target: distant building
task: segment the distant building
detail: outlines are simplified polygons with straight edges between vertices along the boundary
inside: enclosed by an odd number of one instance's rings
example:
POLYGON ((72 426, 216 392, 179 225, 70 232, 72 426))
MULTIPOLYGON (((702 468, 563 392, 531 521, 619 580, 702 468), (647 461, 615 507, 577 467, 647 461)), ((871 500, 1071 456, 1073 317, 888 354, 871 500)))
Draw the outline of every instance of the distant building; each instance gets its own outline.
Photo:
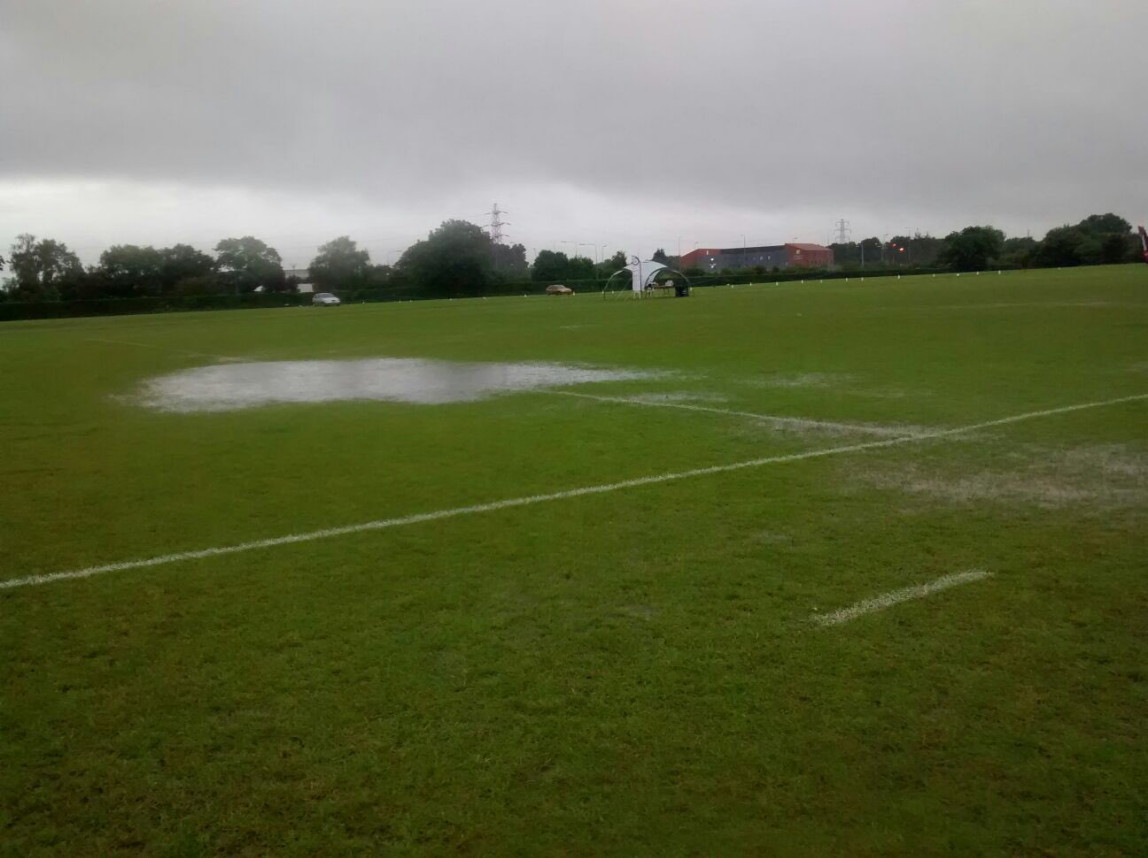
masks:
POLYGON ((308 268, 291 268, 289 269, 284 269, 284 277, 290 281, 293 277, 297 282, 297 292, 307 294, 313 293, 314 289, 308 268))
POLYGON ((699 268, 710 274, 732 269, 763 267, 767 269, 795 267, 830 267, 834 262, 833 251, 829 248, 821 245, 804 243, 787 243, 782 245, 715 249, 697 249, 683 256, 679 264, 681 268, 699 268))

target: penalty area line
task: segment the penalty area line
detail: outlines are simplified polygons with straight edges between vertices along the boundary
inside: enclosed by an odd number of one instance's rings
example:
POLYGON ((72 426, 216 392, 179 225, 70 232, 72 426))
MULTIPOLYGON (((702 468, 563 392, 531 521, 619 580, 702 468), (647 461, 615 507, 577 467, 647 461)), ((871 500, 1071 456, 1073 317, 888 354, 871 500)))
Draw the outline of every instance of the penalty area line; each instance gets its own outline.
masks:
POLYGON ((920 599, 962 584, 974 582, 990 577, 991 573, 981 570, 972 570, 947 575, 925 584, 905 588, 889 592, 828 614, 813 614, 810 619, 814 623, 823 627, 841 624, 867 614, 873 613, 903 602, 920 599))
POLYGON ((904 438, 913 434, 909 431, 882 426, 773 415, 674 402, 644 400, 630 397, 596 395, 564 390, 554 390, 547 393, 608 403, 658 408, 665 408, 746 418, 765 423, 796 428, 815 429, 890 437, 904 438))
POLYGON ((331 538, 525 506, 546 502, 571 499, 693 478, 888 447, 910 443, 952 437, 988 428, 1051 416, 1148 399, 1146 393, 1136 395, 1035 411, 949 429, 761 458, 554 492, 447 509, 211 548, 167 554, 150 558, 98 565, 80 569, 0 580, 0 591, 89 577, 114 572, 153 567, 186 561, 203 559, 331 538))

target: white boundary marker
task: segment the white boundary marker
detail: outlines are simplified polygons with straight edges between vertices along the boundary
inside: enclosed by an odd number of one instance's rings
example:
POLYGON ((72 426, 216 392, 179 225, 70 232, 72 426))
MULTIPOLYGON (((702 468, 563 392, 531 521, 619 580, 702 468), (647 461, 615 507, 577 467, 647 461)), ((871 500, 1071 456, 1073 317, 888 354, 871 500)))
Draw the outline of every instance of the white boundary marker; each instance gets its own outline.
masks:
POLYGON ((906 430, 880 426, 771 415, 664 401, 651 401, 625 397, 588 394, 571 391, 551 390, 547 393, 610 403, 661 408, 667 408, 748 418, 763 422, 796 427, 843 431, 901 438, 910 437, 914 434, 906 430))
POLYGON ((633 479, 624 481, 447 509, 205 549, 175 553, 144 559, 98 565, 76 570, 27 576, 0 581, 0 591, 64 580, 86 578, 102 574, 232 554, 420 523, 611 492, 691 478, 804 460, 888 447, 913 442, 951 437, 987 428, 1016 423, 1039 418, 1148 399, 1147 393, 1030 412, 966 426, 784 455, 776 455, 737 462, 633 479))
POLYGON ((981 570, 971 570, 964 572, 947 575, 928 583, 889 592, 871 599, 862 601, 843 609, 827 614, 814 614, 810 619, 816 624, 823 627, 835 625, 849 621, 863 615, 875 612, 906 601, 919 599, 962 584, 969 583, 990 577, 991 573, 981 570))

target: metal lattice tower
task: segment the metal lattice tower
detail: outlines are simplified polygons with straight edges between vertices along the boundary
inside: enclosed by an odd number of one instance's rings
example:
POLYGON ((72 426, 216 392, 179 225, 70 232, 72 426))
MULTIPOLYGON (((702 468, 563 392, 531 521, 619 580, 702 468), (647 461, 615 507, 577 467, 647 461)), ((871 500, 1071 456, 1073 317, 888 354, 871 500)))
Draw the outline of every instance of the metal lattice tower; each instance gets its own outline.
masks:
POLYGON ((850 241, 851 231, 849 222, 844 219, 840 219, 835 225, 834 239, 837 244, 846 244, 850 241))
POLYGON ((490 217, 490 222, 488 228, 489 233, 492 244, 498 245, 503 243, 506 236, 501 228, 510 224, 502 220, 502 216, 508 214, 508 212, 500 210, 497 203, 494 203, 491 211, 487 213, 490 217))

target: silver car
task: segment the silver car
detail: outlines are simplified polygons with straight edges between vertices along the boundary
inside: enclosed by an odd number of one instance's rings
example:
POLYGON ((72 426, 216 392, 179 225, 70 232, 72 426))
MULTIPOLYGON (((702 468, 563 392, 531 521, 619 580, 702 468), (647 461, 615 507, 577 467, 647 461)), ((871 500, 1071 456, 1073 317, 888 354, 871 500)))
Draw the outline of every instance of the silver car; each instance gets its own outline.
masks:
POLYGON ((337 306, 341 304, 340 299, 331 293, 316 293, 313 297, 312 301, 313 305, 320 306, 337 306))

